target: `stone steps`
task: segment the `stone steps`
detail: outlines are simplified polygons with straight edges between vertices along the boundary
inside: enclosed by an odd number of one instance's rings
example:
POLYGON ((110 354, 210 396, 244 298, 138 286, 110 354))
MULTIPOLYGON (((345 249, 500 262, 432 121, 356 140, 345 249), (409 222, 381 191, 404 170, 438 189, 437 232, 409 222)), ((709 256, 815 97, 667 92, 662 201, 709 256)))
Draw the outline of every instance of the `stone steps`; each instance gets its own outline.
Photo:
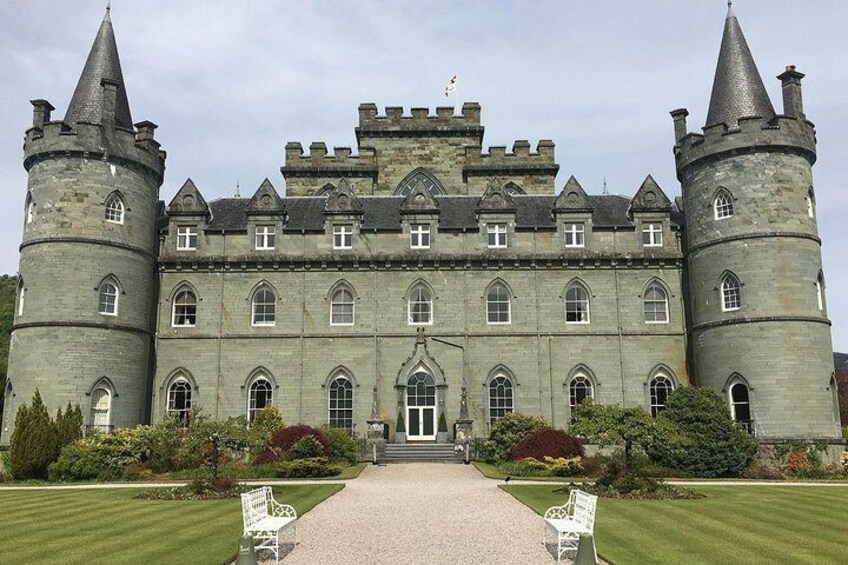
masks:
POLYGON ((386 444, 386 463, 424 462, 457 463, 462 463, 461 457, 457 456, 455 453, 453 444, 416 444, 407 443, 403 444, 386 444))

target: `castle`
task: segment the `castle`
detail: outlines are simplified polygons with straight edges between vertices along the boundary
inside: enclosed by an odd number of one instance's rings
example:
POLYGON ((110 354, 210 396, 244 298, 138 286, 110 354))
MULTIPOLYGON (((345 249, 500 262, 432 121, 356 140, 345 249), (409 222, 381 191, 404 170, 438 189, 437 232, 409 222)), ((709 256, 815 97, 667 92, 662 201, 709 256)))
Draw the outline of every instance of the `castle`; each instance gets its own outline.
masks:
POLYGON ((401 109, 360 104, 356 154, 350 148, 288 143, 285 149, 285 197, 266 179, 251 198, 226 198, 208 202, 190 179, 167 206, 158 199, 167 160, 148 121, 133 123, 108 11, 63 120, 52 120, 50 102, 35 99, 32 126, 26 133, 24 166, 29 174, 18 295, 0 443, 8 444, 17 408, 38 388, 51 411, 70 401, 82 405, 88 428, 100 431, 160 420, 168 414, 187 420, 193 408, 217 418, 253 414, 268 403, 278 406, 286 421, 330 425, 361 431, 375 415, 390 424, 391 441, 434 440, 467 412, 477 435, 512 410, 541 416, 566 429, 574 406, 585 398, 661 411, 673 389, 691 384, 709 387, 724 397, 734 418, 763 441, 803 438, 841 443, 811 167, 816 160, 815 131, 803 112, 800 72, 789 66, 781 76, 784 113, 776 115, 732 9, 727 15, 706 126, 701 134, 688 131, 685 108, 673 111, 674 151, 683 197, 673 203, 649 175, 632 197, 587 194, 573 176, 557 192, 554 143, 542 139, 533 150, 526 140, 484 151, 480 106, 401 109))

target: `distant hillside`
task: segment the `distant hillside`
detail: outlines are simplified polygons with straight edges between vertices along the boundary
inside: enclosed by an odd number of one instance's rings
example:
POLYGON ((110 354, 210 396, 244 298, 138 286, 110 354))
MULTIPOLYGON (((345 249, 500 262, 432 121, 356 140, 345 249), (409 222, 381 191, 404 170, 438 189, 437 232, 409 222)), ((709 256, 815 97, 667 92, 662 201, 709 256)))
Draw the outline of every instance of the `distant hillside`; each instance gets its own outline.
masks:
POLYGON ((834 361, 836 370, 844 371, 848 371, 848 353, 842 353, 834 352, 834 361))
MULTIPOLYGON (((0 278, 0 406, 2 406, 3 397, 5 392, 5 388, 8 355, 10 343, 10 334, 14 316, 14 307, 17 283, 17 276, 2 275, 0 278)), ((0 410, 0 425, 2 425, 2 410, 0 410)))

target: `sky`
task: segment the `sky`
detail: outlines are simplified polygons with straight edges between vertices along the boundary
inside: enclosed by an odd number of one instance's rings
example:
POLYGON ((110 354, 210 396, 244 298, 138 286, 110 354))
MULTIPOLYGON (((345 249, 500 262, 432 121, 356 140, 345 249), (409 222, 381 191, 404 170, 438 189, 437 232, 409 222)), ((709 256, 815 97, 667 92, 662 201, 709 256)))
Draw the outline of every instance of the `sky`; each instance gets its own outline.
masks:
MULTIPOLYGON (((448 78, 459 75, 459 100, 481 103, 486 145, 511 145, 515 139, 553 139, 560 168, 557 191, 573 173, 589 193, 600 193, 606 178, 610 192, 631 196, 650 172, 670 197, 681 193, 674 169, 671 109, 688 107, 690 131, 698 131, 705 120, 726 11, 726 0, 392 1, 168 0, 112 1, 112 16, 133 118, 158 123, 157 138, 168 152, 166 177, 159 196, 168 202, 189 175, 208 200, 236 193, 250 196, 267 176, 281 192, 285 185, 280 173, 286 141, 325 141, 328 146, 354 146, 358 104, 365 102, 410 108, 453 104, 443 94, 448 78)), ((839 220, 848 217, 848 105, 845 101, 848 90, 848 3, 843 0, 736 0, 734 7, 777 112, 782 106, 779 80, 773 78, 791 63, 803 73, 806 116, 817 124, 818 158, 814 173, 829 313, 836 350, 848 351, 848 261, 843 250, 848 233, 839 220)), ((21 148, 24 131, 32 123, 30 99, 45 98, 57 108, 54 118, 63 116, 104 12, 105 0, 3 0, 0 11, 0 273, 16 273, 26 185, 21 148)))

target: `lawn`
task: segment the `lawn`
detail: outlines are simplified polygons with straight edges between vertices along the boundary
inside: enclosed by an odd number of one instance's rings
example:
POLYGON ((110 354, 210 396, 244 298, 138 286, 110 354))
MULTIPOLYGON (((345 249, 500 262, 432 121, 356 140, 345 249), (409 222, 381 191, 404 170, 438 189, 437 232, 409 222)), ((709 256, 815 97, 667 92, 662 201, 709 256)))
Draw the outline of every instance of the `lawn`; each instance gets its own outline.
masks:
MULTIPOLYGON (((131 489, 110 490, 38 491, 0 491, 0 563, 118 564, 165 563, 194 564, 219 564, 236 554, 242 529, 240 499, 197 501, 149 501, 132 499, 136 491, 131 489)), ((321 484, 274 487, 275 497, 278 501, 293 505, 299 516, 344 487, 340 484, 321 484)))
MULTIPOLYGON (((655 564, 720 565, 740 563, 748 565, 783 563, 824 565, 848 563, 848 487, 792 487, 770 486, 733 487, 712 486, 695 489, 706 495, 706 499, 666 501, 600 499, 595 528, 597 551, 614 565, 651 565, 655 564)), ((549 506, 565 503, 564 495, 551 492, 557 487, 538 485, 509 485, 502 488, 542 515, 549 506)))

